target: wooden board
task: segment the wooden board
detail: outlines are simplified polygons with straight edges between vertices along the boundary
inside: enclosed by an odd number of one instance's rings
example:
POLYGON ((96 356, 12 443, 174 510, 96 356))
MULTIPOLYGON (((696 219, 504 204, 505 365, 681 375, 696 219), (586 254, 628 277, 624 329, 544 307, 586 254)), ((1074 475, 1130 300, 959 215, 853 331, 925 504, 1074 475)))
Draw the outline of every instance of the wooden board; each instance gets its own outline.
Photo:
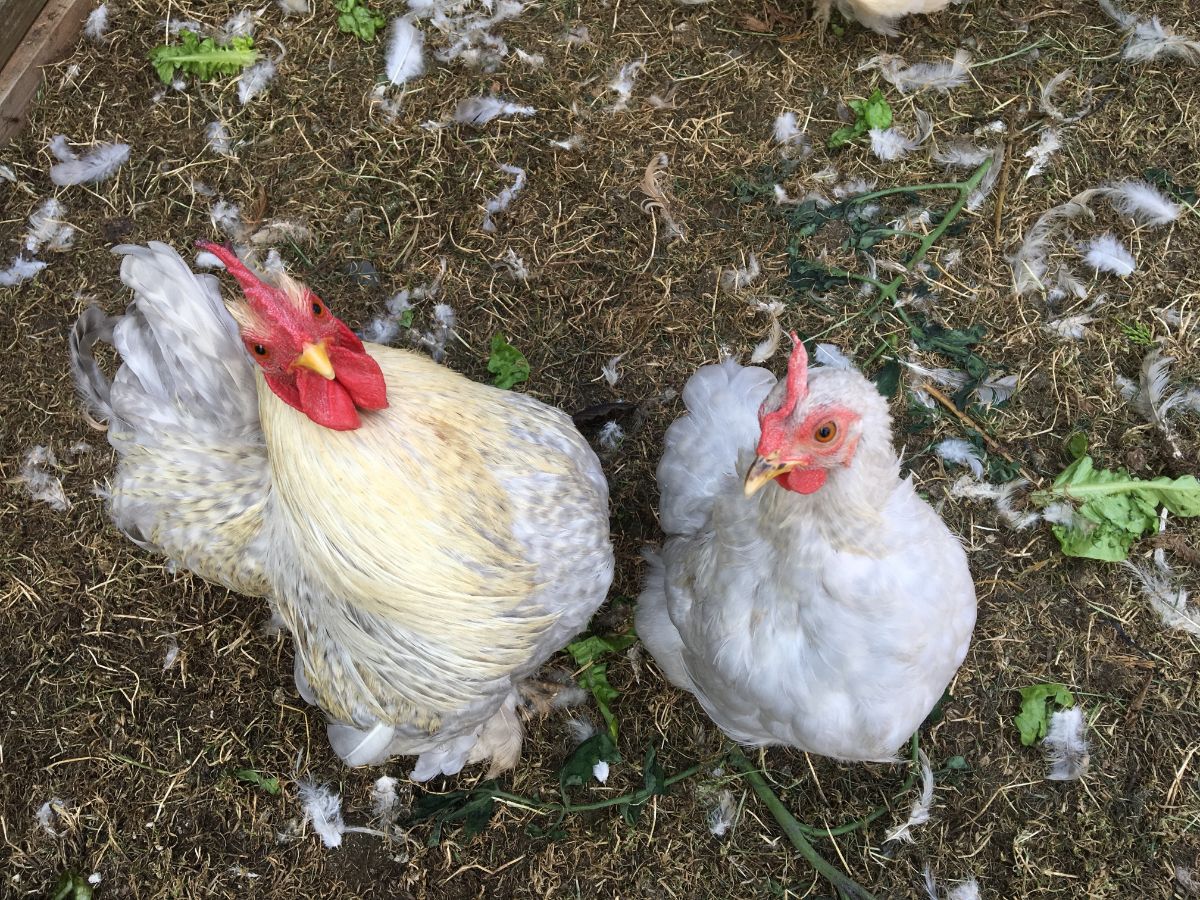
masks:
POLYGON ((0 0, 0 69, 13 54, 25 34, 45 5, 47 0, 0 0))
POLYGON ((25 6, 41 6, 41 11, 0 71, 0 145, 6 143, 19 131, 27 109, 41 83, 41 67, 57 61, 73 47, 83 22, 96 0, 48 0, 32 3, 27 0, 0 0, 0 15, 19 14, 25 6))

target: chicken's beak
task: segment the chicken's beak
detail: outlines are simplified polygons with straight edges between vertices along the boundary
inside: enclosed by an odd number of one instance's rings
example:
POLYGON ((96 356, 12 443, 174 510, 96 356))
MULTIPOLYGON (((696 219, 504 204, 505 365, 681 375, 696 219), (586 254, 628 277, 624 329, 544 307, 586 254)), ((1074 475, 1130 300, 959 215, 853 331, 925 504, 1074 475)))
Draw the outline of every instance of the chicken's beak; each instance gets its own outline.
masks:
POLYGON ((302 353, 293 361, 293 366, 305 368, 319 375, 327 380, 335 379, 335 373, 323 341, 319 343, 304 343, 302 353))
POLYGON ((747 473, 744 485, 744 496, 750 497, 773 480, 797 467, 798 463, 781 463, 770 457, 765 458, 760 456, 755 458, 747 473))

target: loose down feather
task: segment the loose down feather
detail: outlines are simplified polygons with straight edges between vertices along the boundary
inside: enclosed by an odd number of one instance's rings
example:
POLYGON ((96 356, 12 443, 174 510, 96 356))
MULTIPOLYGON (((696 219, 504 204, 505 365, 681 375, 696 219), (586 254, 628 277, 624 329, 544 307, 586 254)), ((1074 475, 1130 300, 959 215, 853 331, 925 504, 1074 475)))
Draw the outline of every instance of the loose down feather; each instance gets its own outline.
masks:
POLYGON ((1046 779, 1060 781, 1077 781, 1087 772, 1089 764, 1089 748, 1085 733, 1086 729, 1082 708, 1077 705, 1070 708, 1053 712, 1046 736, 1041 743, 1051 766, 1046 779))
POLYGON ((905 157, 925 143, 932 134, 933 122, 930 114, 917 108, 914 112, 917 123, 916 133, 912 136, 896 127, 885 129, 870 129, 872 151, 877 158, 884 161, 892 161, 905 157))
POLYGON ((1181 584, 1177 583, 1173 569, 1166 561, 1164 549, 1160 548, 1153 552, 1153 567, 1126 561, 1122 563, 1141 581, 1143 594, 1167 628, 1182 630, 1200 638, 1200 610, 1189 603, 1189 591, 1181 584))
POLYGON ((1137 383, 1119 374, 1116 379, 1121 394, 1147 422, 1159 429, 1173 449, 1173 453, 1177 458, 1182 455, 1170 420, 1176 415, 1191 406, 1189 391, 1172 387, 1169 371, 1176 358, 1164 355, 1158 347, 1152 347, 1143 358, 1137 383))
POLYGON ((131 149, 127 143, 102 143, 94 145, 88 154, 80 158, 70 151, 64 152, 65 140, 59 141, 62 136, 56 136, 54 148, 61 154, 60 161, 50 169, 50 178, 56 185, 65 186, 100 182, 112 176, 129 158, 131 149))
POLYGON ((947 462, 962 466, 967 467, 975 478, 982 478, 984 474, 983 458, 979 450, 967 441, 962 439, 949 438, 942 441, 934 446, 934 450, 938 457, 947 462))
POLYGON ((1131 275, 1136 269, 1136 263, 1132 255, 1122 242, 1111 233, 1107 233, 1092 238, 1085 247, 1084 261, 1095 271, 1111 273, 1123 277, 1131 275))
POLYGON ((388 42, 385 71, 392 84, 401 85, 423 74, 425 65, 423 55, 424 35, 408 17, 400 17, 393 22, 388 42))
POLYGON ((502 115, 533 116, 537 111, 535 107, 516 104, 498 97, 486 96, 466 98, 458 104, 452 114, 452 121, 459 123, 479 127, 502 115))
POLYGON ((969 77, 971 55, 966 49, 958 49, 951 61, 939 63, 920 63, 909 66, 902 57, 886 54, 874 57, 857 66, 859 72, 876 67, 883 78, 903 93, 914 93, 929 90, 945 93, 965 83, 969 77))
POLYGON ((309 822, 320 837, 325 847, 332 848, 340 846, 346 827, 342 814, 340 796, 325 785, 319 785, 306 779, 301 779, 297 784, 299 797, 303 804, 305 819, 309 822))
POLYGON ((912 804, 909 817, 904 823, 890 830, 886 835, 885 840, 913 843, 914 839, 911 833, 913 829, 927 823, 930 819, 933 802, 934 779, 929 759, 923 750, 918 749, 922 783, 920 795, 912 804))
POLYGON ((1193 65, 1200 65, 1200 42, 1175 33, 1173 29, 1163 25, 1156 15, 1146 20, 1120 9, 1113 0, 1100 0, 1099 6, 1129 33, 1122 50, 1122 58, 1134 62, 1150 62, 1160 57, 1178 59, 1193 65))

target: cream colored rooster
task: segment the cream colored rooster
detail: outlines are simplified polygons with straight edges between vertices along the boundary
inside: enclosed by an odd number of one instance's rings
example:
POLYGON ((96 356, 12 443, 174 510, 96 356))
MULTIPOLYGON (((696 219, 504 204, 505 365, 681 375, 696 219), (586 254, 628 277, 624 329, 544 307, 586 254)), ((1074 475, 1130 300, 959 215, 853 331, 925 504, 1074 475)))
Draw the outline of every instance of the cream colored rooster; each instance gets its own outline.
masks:
POLYGON ((363 343, 307 288, 284 277, 266 285, 225 248, 205 243, 238 281, 246 298, 223 303, 215 277, 195 274, 170 246, 120 246, 122 279, 136 294, 125 315, 113 318, 92 307, 77 321, 70 344, 77 383, 91 413, 106 421, 120 462, 107 492, 115 524, 143 548, 164 554, 198 575, 244 594, 269 597, 295 639, 295 679, 302 696, 326 710, 332 747, 350 765, 376 764, 394 755, 419 755, 412 777, 422 780, 489 758, 496 772, 518 761, 523 731, 516 713, 519 686, 584 626, 606 595, 613 573, 606 483, 597 459, 566 415, 524 395, 477 384, 418 354, 363 343), (96 340, 113 343, 124 361, 110 385, 91 355, 96 340))
POLYGON ((649 554, 650 571, 637 608, 637 632, 670 682, 693 693, 713 720, 733 739, 751 745, 781 744, 843 760, 890 761, 937 702, 965 656, 977 613, 974 588, 962 545, 898 470, 886 402, 871 383, 855 370, 824 367, 808 370, 805 349, 796 337, 786 379, 779 382, 766 370, 729 361, 700 369, 684 387, 687 414, 670 426, 658 471, 661 522, 668 538, 660 556, 649 554))
MULTIPOLYGON (((848 19, 852 19, 878 33, 895 37, 900 33, 895 26, 899 20, 910 14, 926 14, 940 11, 955 2, 963 2, 963 0, 836 0, 839 11, 848 19)), ((814 17, 823 33, 829 21, 834 0, 814 0, 814 17)))

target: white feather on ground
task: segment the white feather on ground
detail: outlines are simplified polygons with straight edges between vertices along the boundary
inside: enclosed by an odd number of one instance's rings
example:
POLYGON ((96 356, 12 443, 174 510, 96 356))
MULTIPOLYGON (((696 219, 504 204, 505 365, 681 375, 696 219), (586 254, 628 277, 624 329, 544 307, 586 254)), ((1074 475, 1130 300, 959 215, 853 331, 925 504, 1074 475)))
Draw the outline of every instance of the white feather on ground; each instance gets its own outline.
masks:
POLYGON ((1100 0, 1099 4, 1103 10, 1129 33, 1121 55, 1126 60, 1136 62, 1149 62, 1161 57, 1178 59, 1194 65, 1200 64, 1200 41, 1192 40, 1177 34, 1171 28, 1164 26, 1156 15, 1144 20, 1123 10, 1110 0, 1100 0))
POLYGON ((1168 224, 1176 220, 1180 214, 1180 207, 1164 195, 1159 189, 1145 181, 1137 180, 1108 183, 1093 191, 1108 200, 1119 213, 1133 218, 1135 222, 1142 225, 1159 226, 1168 224))
POLYGON ((565 722, 570 740, 573 746, 577 746, 592 737, 597 733, 597 728, 595 724, 586 718, 576 718, 572 717, 567 719, 565 722))
POLYGON ((526 177, 525 169, 515 166, 506 164, 499 167, 501 171, 513 176, 513 183, 503 189, 496 195, 486 200, 484 205, 485 215, 481 225, 483 232, 494 233, 497 229, 493 218, 498 214, 506 211, 525 185, 526 177))
POLYGON ((24 485, 27 492, 33 500, 45 503, 55 512, 65 512, 72 505, 66 495, 60 480, 51 470, 58 468, 58 462, 52 450, 48 446, 38 445, 27 451, 15 481, 24 485))
POLYGON ((39 826, 43 829, 45 833, 53 837, 57 837, 59 833, 55 827, 60 811, 68 808, 68 801, 55 797, 42 804, 35 813, 35 818, 39 826))
POLYGON ((924 884, 928 900, 980 900, 980 890, 976 879, 970 878, 957 884, 943 896, 937 883, 931 866, 927 863, 924 869, 924 884))
POLYGON ((1042 746, 1047 755, 1050 768, 1047 780, 1066 781, 1078 780, 1087 772, 1089 764, 1089 751, 1082 708, 1078 705, 1067 709, 1054 711, 1047 732, 1042 742, 1042 746))
POLYGON ((1200 638, 1200 610, 1189 603, 1189 593, 1183 585, 1176 582, 1173 568, 1166 562, 1164 550, 1160 548, 1153 553, 1153 567, 1126 561, 1121 563, 1137 576, 1141 584, 1143 594, 1167 628, 1186 631, 1200 638))
POLYGON ((1110 273, 1123 277, 1131 275, 1136 269, 1136 263, 1131 253, 1117 237, 1109 232, 1089 239, 1084 249, 1084 260, 1094 271, 1110 273))
POLYGON ((512 278, 516 281, 524 283, 528 281, 530 274, 527 266, 522 257, 517 254, 511 247, 505 249, 504 255, 499 262, 499 266, 505 269, 512 278))
POLYGON ((371 791, 372 811, 375 817, 386 824, 394 822, 399 812, 398 806, 397 781, 394 777, 383 775, 376 780, 371 791))
POLYGON ((311 5, 310 0, 276 0, 276 4, 286 16, 310 15, 311 11, 311 5))
POLYGON ((990 158, 991 164, 977 187, 968 198, 967 209, 973 211, 979 209, 987 198, 997 182, 1003 166, 1005 148, 1002 143, 992 147, 980 147, 963 142, 956 142, 933 153, 933 158, 953 169, 974 169, 990 158))
POLYGON ((1007 258, 1013 274, 1013 291, 1016 296, 1023 296, 1045 288, 1051 239, 1075 218, 1085 214, 1090 217, 1094 215, 1085 203, 1073 199, 1044 212, 1026 233, 1018 250, 1007 258))
POLYGON ((1190 406, 1189 397, 1190 392, 1172 387, 1170 369, 1176 358, 1162 354, 1156 345, 1146 353, 1142 360, 1137 383, 1119 374, 1116 379, 1121 394, 1147 422, 1157 427, 1172 448, 1173 453, 1178 459, 1182 454, 1178 446, 1175 433, 1170 421, 1177 414, 1190 406))
POLYGON ((1063 82, 1071 75, 1071 70, 1064 70, 1056 75, 1043 86, 1040 93, 1040 107, 1043 113, 1063 124, 1071 124, 1078 121, 1091 110, 1091 88, 1087 90, 1085 103, 1074 115, 1066 115, 1054 101, 1054 95, 1063 82))
POLYGON ((807 156, 812 150, 811 144, 805 132, 799 127, 796 113, 789 111, 777 116, 773 124, 773 140, 783 148, 784 155, 798 153, 803 156, 807 156))
POLYGON ((756 254, 752 252, 748 254, 746 265, 724 270, 721 275, 720 282, 722 289, 727 292, 734 292, 746 288, 759 278, 761 274, 761 268, 756 254))
POLYGON ((452 114, 452 121, 477 127, 484 125, 496 118, 504 115, 533 116, 538 111, 534 107, 517 104, 498 97, 486 96, 466 98, 458 104, 452 114))
POLYGON ((715 803, 708 812, 706 819, 709 832, 715 837, 722 838, 733 829, 736 823, 737 811, 737 805, 732 792, 728 789, 722 789, 717 794, 715 803))
POLYGON ((951 486, 950 496, 957 499, 978 500, 989 500, 993 502, 1001 520, 1016 530, 1023 530, 1037 523, 1042 517, 1040 513, 1034 510, 1018 510, 1013 502, 1016 495, 1029 485, 1024 479, 1018 479, 998 485, 983 481, 977 481, 969 475, 963 475, 951 486))
POLYGON ((608 89, 618 95, 618 99, 608 108, 610 112, 619 112, 628 109, 638 74, 645 64, 645 59, 639 59, 622 64, 608 85, 608 89))
POLYGON ((325 847, 332 848, 340 846, 346 827, 342 814, 340 796, 324 785, 319 785, 306 779, 302 779, 297 782, 298 793, 304 809, 305 820, 310 823, 321 839, 325 847))
POLYGON ((984 474, 983 458, 978 449, 966 440, 954 438, 948 438, 935 445, 933 449, 937 456, 946 462, 969 468, 974 478, 982 478, 984 474))
POLYGON ((230 157, 235 157, 236 153, 225 123, 220 120, 215 120, 206 126, 205 135, 208 146, 218 155, 230 157))
POLYGON ((1053 320, 1043 325, 1043 330, 1062 339, 1081 341, 1087 333, 1087 326, 1094 322, 1096 317, 1092 315, 1092 308, 1084 312, 1066 316, 1053 320))
POLYGON ((612 357, 602 365, 601 370, 602 378, 611 386, 615 386, 620 378, 620 374, 618 370, 618 365, 627 353, 623 353, 612 357))
POLYGON ((112 176, 129 159, 131 148, 127 143, 101 143, 93 145, 90 151, 83 157, 66 159, 52 166, 49 177, 56 185, 65 186, 100 182, 112 176))
POLYGON ((756 345, 751 354, 750 361, 754 364, 762 363, 769 359, 777 352, 782 339, 783 333, 780 316, 784 309, 783 304, 777 301, 758 302, 756 306, 759 310, 768 314, 770 318, 770 322, 768 335, 756 345))
POLYGON ((965 83, 969 76, 970 52, 960 48, 951 61, 938 63, 920 63, 909 66, 900 56, 885 54, 871 58, 857 66, 858 71, 877 68, 883 78, 903 93, 914 93, 926 90, 934 90, 945 93, 965 83))
POLYGON ((1060 134, 1058 127, 1050 126, 1040 132, 1038 143, 1025 152, 1024 157, 1031 159, 1031 164, 1025 173, 1024 180, 1031 178, 1044 172, 1051 159, 1061 148, 1060 134))
POLYGON ((180 648, 177 640, 174 635, 166 635, 166 646, 162 668, 164 672, 168 671, 176 665, 180 652, 180 648))
POLYGON ((872 151, 877 158, 884 161, 894 161, 905 157, 925 143, 932 134, 933 126, 932 116, 924 110, 914 109, 914 115, 917 125, 916 132, 912 136, 896 127, 885 129, 870 129, 872 151))
POLYGON ((930 819, 933 802, 934 779, 929 759, 923 750, 918 750, 922 782, 920 795, 912 804, 909 817, 906 822, 890 830, 885 837, 885 841, 900 841, 913 844, 912 829, 927 823, 930 819))
POLYGON ((592 772, 595 780, 602 785, 607 782, 610 772, 610 767, 608 761, 600 760, 594 764, 592 772))
POLYGON ((276 65, 274 60, 268 58, 259 61, 243 71, 238 81, 238 96, 240 104, 244 106, 266 89, 277 73, 276 65))
POLYGON ((0 287, 14 286, 35 276, 48 266, 46 262, 34 259, 14 258, 10 266, 4 270, 0 270, 0 287))
POLYGON ((84 34, 91 41, 98 44, 106 41, 106 34, 108 26, 108 18, 109 12, 107 3, 102 3, 92 11, 88 16, 84 26, 84 34))
POLYGON ((423 74, 425 66, 423 53, 424 35, 407 16, 395 19, 390 29, 385 64, 385 71, 392 84, 401 85, 423 74))
POLYGON ((434 327, 420 337, 420 343, 430 351, 431 356, 435 361, 440 362, 444 359, 446 345, 453 335, 456 321, 456 315, 452 307, 444 303, 435 305, 433 313, 434 327))
POLYGON ((219 44, 226 44, 236 37, 252 37, 256 26, 257 19, 263 10, 255 11, 248 9, 242 9, 229 18, 216 32, 215 39, 219 44))
POLYGON ((599 433, 597 439, 598 443, 603 450, 609 451, 613 451, 619 448, 623 442, 625 437, 625 433, 622 427, 616 421, 609 421, 604 424, 599 433))
POLYGON ((25 249, 31 254, 37 253, 44 247, 52 251, 61 251, 67 249, 73 244, 77 229, 64 221, 66 213, 64 205, 56 198, 46 198, 31 214, 28 221, 28 228, 25 239, 25 249))

